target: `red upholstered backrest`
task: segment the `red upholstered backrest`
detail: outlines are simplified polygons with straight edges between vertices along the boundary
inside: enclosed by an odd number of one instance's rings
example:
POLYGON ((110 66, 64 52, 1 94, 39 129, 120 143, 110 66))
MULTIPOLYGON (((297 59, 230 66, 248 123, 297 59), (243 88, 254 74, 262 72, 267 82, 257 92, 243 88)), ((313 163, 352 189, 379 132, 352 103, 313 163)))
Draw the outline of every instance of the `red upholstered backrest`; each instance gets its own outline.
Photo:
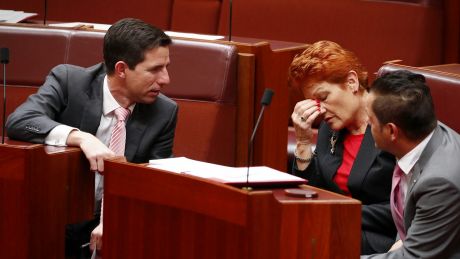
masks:
POLYGON ((163 90, 166 95, 174 98, 179 103, 179 119, 176 131, 174 152, 176 156, 185 156, 196 159, 227 165, 234 166, 236 161, 236 108, 236 98, 237 88, 236 84, 237 72, 237 51, 234 46, 211 43, 181 40, 175 39, 170 50, 171 63, 169 69, 171 84, 163 90))
MULTIPOLYGON (((44 30, 37 28, 6 26, 0 26, 0 43, 1 47, 8 47, 10 50, 10 62, 7 66, 7 76, 8 84, 12 84, 33 85, 37 86, 42 84, 46 76, 53 67, 59 64, 66 63, 67 59, 67 48, 70 37, 68 31, 53 29, 44 30)), ((3 72, 1 78, 3 81, 3 72)))
POLYGON ((76 65, 84 67, 88 67, 93 65, 97 63, 103 62, 103 39, 105 35, 105 32, 83 31, 71 31, 71 39, 69 43, 68 52, 67 63, 76 65))
POLYGON ((431 70, 427 68, 420 68, 396 64, 387 64, 382 66, 378 72, 378 77, 386 73, 397 70, 408 70, 412 72, 424 75, 426 79, 427 83, 430 88, 435 108, 436 114, 439 120, 458 132, 460 133, 460 117, 457 113, 459 109, 460 91, 460 73, 455 74, 453 73, 442 72, 431 70))
POLYGON ((171 77, 171 85, 163 90, 166 95, 181 99, 188 99, 235 104, 236 100, 236 93, 235 89, 236 81, 236 73, 237 51, 234 46, 212 43, 174 39, 170 51, 170 55, 171 63, 169 68, 169 72, 171 77))
MULTIPOLYGON (((12 26, 0 26, 0 47, 5 47, 9 48, 10 56, 10 60, 6 67, 7 98, 6 117, 19 105, 26 100, 29 95, 35 93, 43 82, 51 69, 55 66, 62 63, 66 63, 67 57, 67 48, 70 37, 70 35, 67 31, 52 29, 45 30, 37 28, 20 27, 12 26)), ((3 66, 0 75, 1 82, 3 85, 3 66)), ((3 98, 1 98, 1 102, 0 110, 3 114, 3 98)))

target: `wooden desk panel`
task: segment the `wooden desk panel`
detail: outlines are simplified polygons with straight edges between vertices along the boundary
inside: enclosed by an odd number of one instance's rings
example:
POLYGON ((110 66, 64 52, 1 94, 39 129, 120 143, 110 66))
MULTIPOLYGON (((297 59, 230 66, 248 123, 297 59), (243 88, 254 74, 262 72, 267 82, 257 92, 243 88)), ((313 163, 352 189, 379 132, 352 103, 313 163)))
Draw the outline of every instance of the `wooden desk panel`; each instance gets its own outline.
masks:
POLYGON ((358 258, 360 251, 361 207, 359 201, 319 189, 315 189, 319 194, 318 198, 312 199, 291 198, 285 195, 283 189, 271 190, 259 190, 250 192, 192 176, 172 173, 123 162, 106 161, 104 213, 104 226, 103 254, 105 258, 270 258, 358 258))
POLYGON ((65 224, 73 223, 92 218, 94 199, 94 175, 89 172, 88 165, 80 150, 75 148, 56 148, 35 144, 31 144, 13 141, 8 141, 0 146, 0 258, 54 258, 59 259, 64 258, 65 224))

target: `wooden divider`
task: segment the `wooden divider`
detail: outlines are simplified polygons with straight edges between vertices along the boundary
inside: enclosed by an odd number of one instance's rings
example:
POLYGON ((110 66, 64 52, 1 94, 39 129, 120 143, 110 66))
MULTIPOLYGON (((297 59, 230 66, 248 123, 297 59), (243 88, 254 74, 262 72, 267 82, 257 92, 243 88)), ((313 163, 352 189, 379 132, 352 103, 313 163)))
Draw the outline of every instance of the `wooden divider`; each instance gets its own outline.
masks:
POLYGON ((11 258, 26 259, 30 258, 45 259, 55 258, 60 259, 64 258, 65 225, 91 219, 93 214, 94 194, 94 174, 89 172, 88 163, 79 148, 57 148, 6 140, 6 144, 0 144, 0 258, 11 258))
MULTIPOLYGON (((263 120, 260 125, 255 140, 253 165, 265 165, 285 172, 287 168, 287 136, 289 120, 291 111, 289 105, 288 78, 288 68, 294 56, 301 52, 306 48, 307 44, 299 43, 268 41, 236 37, 231 44, 235 44, 238 48, 240 53, 249 53, 255 55, 254 99, 244 100, 247 102, 252 102, 252 110, 251 132, 261 108, 260 101, 266 87, 274 90, 274 95, 272 99, 272 103, 266 109, 263 120)), ((249 140, 249 136, 245 139, 249 140)))

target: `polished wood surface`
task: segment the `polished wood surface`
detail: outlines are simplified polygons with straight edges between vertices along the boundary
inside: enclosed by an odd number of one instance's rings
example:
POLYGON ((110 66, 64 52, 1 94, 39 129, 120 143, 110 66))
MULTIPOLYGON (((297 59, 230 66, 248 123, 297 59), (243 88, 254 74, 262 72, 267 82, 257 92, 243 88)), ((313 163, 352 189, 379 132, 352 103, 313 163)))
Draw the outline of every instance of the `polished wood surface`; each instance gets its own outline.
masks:
POLYGON ((104 258, 270 258, 358 258, 360 250, 360 202, 350 198, 307 186, 301 187, 315 190, 319 194, 317 198, 312 199, 294 198, 286 196, 283 189, 246 191, 222 184, 188 175, 171 173, 125 162, 107 161, 105 165, 104 227, 103 254, 104 258))
POLYGON ((429 66, 421 67, 422 68, 431 70, 441 72, 452 74, 456 76, 460 76, 460 64, 456 63, 451 63, 453 64, 445 64, 429 66))
POLYGON ((46 259, 53 258, 59 259, 64 258, 65 224, 74 223, 87 219, 91 219, 94 201, 94 175, 89 172, 88 163, 78 148, 58 148, 7 140, 5 144, 0 144, 0 258, 42 258, 46 259))
POLYGON ((255 74, 255 55, 246 53, 238 53, 238 93, 237 112, 236 153, 236 166, 248 166, 248 145, 249 139, 252 133, 252 129, 254 125, 254 96, 255 74))

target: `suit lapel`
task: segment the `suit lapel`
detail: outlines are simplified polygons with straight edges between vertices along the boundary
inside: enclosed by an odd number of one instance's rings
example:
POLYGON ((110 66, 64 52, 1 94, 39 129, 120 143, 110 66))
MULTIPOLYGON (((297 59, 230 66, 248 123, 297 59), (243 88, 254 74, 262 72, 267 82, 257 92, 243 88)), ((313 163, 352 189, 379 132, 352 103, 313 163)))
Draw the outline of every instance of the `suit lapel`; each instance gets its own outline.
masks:
POLYGON ((103 85, 103 80, 106 73, 100 73, 92 83, 87 93, 88 98, 82 112, 81 126, 80 127, 81 130, 95 135, 99 126, 102 113, 103 85))
POLYGON ((405 197, 405 201, 404 204, 407 204, 408 199, 409 195, 408 195, 412 190, 414 186, 418 180, 422 172, 422 168, 419 163, 416 163, 413 168, 412 173, 411 179, 409 180, 408 185, 407 193, 405 197))
MULTIPOLYGON (((409 194, 411 191, 413 187, 418 180, 426 164, 431 157, 434 152, 442 143, 442 134, 440 126, 438 125, 435 130, 432 137, 423 151, 419 159, 415 165, 414 166, 413 173, 408 186, 408 190, 407 193, 409 194)), ((406 200, 407 202, 407 197, 410 195, 406 195, 406 200)))
POLYGON ((125 152, 125 156, 128 161, 133 161, 135 155, 138 147, 140 146, 141 138, 147 126, 148 118, 144 115, 149 113, 141 111, 145 107, 141 104, 136 104, 135 108, 132 114, 128 120, 126 127, 127 136, 126 137, 125 152))
POLYGON ((360 186, 364 180, 367 174, 363 172, 368 172, 374 162, 375 158, 377 157, 378 151, 375 147, 375 143, 372 136, 370 127, 367 127, 364 137, 357 155, 354 161, 350 174, 348 181, 348 187, 350 191, 354 189, 349 186, 360 186))
POLYGON ((404 221, 406 232, 410 228, 412 220, 414 216, 415 212, 415 204, 409 203, 412 190, 418 181, 422 174, 426 164, 432 156, 435 151, 442 143, 442 131, 440 126, 438 125, 435 130, 432 137, 423 151, 419 159, 414 166, 412 173, 412 176, 409 182, 407 193, 405 198, 404 221))

